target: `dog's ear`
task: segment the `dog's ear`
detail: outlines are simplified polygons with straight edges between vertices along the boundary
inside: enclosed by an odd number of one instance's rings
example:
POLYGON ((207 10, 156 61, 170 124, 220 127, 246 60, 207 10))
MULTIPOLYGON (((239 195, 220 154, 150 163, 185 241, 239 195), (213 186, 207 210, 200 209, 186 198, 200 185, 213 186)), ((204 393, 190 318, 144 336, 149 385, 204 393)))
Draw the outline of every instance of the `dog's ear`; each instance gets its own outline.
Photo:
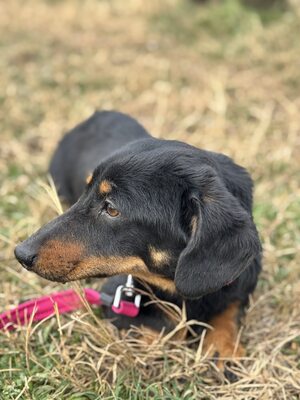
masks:
POLYGON ((260 243, 256 229, 251 217, 240 204, 238 200, 230 193, 215 171, 210 166, 205 166, 189 175, 190 186, 184 201, 185 207, 189 207, 189 212, 184 215, 189 215, 190 235, 187 245, 180 255, 175 273, 175 284, 178 291, 184 298, 197 298, 217 290, 229 284, 239 276, 244 269, 248 267, 254 258, 260 251, 260 243))

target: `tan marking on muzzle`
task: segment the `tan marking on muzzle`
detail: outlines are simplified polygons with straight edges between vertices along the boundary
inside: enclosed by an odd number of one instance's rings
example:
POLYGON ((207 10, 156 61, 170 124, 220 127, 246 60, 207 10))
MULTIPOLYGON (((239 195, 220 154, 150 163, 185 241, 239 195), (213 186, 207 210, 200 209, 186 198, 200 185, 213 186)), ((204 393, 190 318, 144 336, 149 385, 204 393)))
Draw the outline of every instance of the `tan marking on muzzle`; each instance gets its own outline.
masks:
POLYGON ((84 248, 81 244, 74 242, 66 242, 58 240, 49 240, 42 246, 38 254, 37 262, 34 266, 34 271, 39 274, 46 278, 51 279, 58 280, 63 277, 67 275, 71 270, 75 268, 78 263, 84 256, 84 248))
POLYGON ((81 261, 65 278, 68 281, 72 281, 82 279, 89 277, 95 277, 98 275, 112 276, 122 274, 131 274, 135 277, 141 279, 141 280, 158 287, 165 291, 173 293, 176 291, 174 282, 173 281, 150 272, 142 259, 134 256, 122 257, 113 256, 111 257, 89 257, 81 261))
POLYGON ((168 252, 158 249, 152 246, 149 246, 149 251, 151 259, 155 267, 160 267, 166 264, 170 261, 170 256, 168 253, 168 252))
POLYGON ((104 180, 100 183, 99 188, 99 190, 101 194, 107 194, 111 192, 112 188, 111 184, 106 180, 104 180))

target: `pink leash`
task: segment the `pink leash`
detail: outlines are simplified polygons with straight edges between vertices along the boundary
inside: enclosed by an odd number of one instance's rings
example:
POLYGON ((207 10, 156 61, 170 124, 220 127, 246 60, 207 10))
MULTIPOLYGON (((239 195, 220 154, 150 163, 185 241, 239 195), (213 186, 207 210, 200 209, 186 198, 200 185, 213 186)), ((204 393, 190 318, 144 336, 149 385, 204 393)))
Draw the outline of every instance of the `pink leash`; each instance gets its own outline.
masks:
MULTIPOLYGON (((83 308, 83 301, 79 294, 73 288, 68 290, 57 292, 47 296, 43 296, 23 303, 13 309, 0 314, 0 329, 12 330, 21 325, 26 325, 31 318, 34 321, 40 321, 48 317, 55 315, 55 305, 60 315, 83 308)), ((90 288, 83 289, 85 299, 90 305, 105 306, 110 306, 114 313, 125 315, 129 317, 136 317, 139 313, 141 298, 141 294, 135 294, 132 277, 128 276, 126 284, 118 287, 114 296, 99 292, 90 288), (122 299, 124 294, 130 301, 122 299)))

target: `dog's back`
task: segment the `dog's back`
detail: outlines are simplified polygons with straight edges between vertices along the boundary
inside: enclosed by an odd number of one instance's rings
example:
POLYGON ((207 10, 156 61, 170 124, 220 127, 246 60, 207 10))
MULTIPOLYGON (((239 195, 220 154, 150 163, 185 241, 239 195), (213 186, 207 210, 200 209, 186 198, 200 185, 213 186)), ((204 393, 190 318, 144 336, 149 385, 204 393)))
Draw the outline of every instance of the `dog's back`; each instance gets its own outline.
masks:
POLYGON ((128 143, 136 140, 145 138, 150 136, 144 128, 134 119, 122 113, 113 111, 96 112, 88 119, 74 128, 64 136, 55 152, 50 165, 50 173, 58 190, 59 195, 63 198, 70 204, 76 202, 84 189, 86 178, 102 160, 128 143))

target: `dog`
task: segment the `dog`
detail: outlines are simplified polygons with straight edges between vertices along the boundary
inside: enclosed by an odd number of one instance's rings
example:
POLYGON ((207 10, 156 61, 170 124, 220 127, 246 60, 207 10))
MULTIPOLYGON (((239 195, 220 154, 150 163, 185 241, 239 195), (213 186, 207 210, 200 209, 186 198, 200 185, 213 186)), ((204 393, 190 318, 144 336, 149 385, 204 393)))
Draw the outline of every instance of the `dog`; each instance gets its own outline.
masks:
MULTIPOLYGON (((93 277, 109 278, 103 288, 108 293, 113 294, 118 286, 125 282, 127 273, 132 275, 138 288, 150 287, 156 297, 181 307, 185 303, 187 319, 205 322, 214 328, 206 333, 205 345, 221 358, 244 355, 244 348, 237 342, 240 316, 248 303, 249 295, 254 291, 261 268, 261 244, 252 216, 252 181, 247 171, 225 155, 199 149, 179 141, 155 139, 134 119, 121 113, 112 111, 97 112, 65 135, 51 160, 50 171, 60 196, 72 206, 63 214, 54 219, 16 247, 15 256, 24 267, 49 280, 60 282, 67 282, 93 277)), ((121 315, 113 321, 119 329, 127 329, 132 324, 159 332, 164 328, 167 332, 174 327, 174 321, 162 312, 154 303, 141 308, 139 316, 133 319, 121 315)), ((113 316, 109 310, 105 313, 108 318, 113 316)))

